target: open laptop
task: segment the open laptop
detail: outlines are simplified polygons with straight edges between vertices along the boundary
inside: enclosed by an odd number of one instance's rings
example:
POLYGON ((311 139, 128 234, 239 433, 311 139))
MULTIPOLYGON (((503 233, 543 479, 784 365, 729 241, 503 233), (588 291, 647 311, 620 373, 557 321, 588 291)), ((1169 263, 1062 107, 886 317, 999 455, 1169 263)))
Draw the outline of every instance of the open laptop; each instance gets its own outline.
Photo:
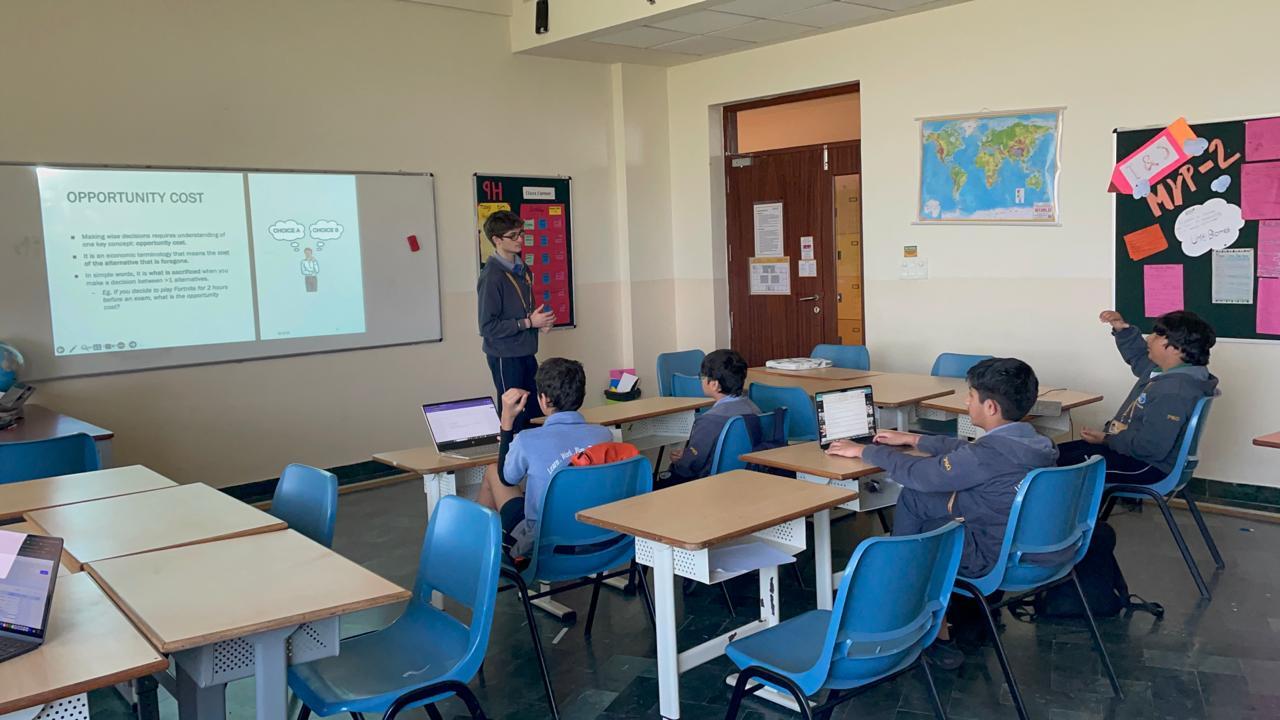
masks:
POLYGON ((0 662, 36 649, 44 642, 48 624, 53 593, 64 541, 60 538, 9 532, 0 528, 0 662))
POLYGON ((860 386, 816 393, 815 398, 817 413, 820 445, 824 449, 828 448, 832 442, 839 440, 851 440, 865 444, 870 444, 876 433, 875 409, 871 386, 860 386))
POLYGON ((497 454, 501 425, 493 398, 483 397, 432 404, 424 404, 421 408, 438 453, 466 459, 474 459, 497 454))

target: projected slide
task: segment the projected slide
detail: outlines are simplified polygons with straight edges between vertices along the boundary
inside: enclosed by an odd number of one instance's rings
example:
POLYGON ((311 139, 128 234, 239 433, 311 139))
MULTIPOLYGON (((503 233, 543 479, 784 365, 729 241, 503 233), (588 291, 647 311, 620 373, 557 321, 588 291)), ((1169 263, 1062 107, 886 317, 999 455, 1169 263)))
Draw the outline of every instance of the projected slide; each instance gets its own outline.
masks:
POLYGON ((256 340, 242 173, 172 172, 40 168, 37 172, 41 202, 55 355, 64 355, 250 341, 256 340))
POLYGON ((355 176, 346 175, 278 174, 248 175, 260 332, 262 340, 365 332, 361 253, 355 176))

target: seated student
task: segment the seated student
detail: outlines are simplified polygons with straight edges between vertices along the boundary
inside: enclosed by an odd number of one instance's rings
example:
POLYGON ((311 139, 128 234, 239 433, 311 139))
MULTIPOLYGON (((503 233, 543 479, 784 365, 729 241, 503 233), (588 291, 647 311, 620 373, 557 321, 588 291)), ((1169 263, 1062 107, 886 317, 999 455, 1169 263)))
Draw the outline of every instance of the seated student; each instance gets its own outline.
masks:
POLYGON ((1176 463, 1183 431, 1196 403, 1202 398, 1215 395, 1219 380, 1206 367, 1216 336, 1212 326, 1190 311, 1169 312, 1155 320, 1153 332, 1144 339, 1140 330, 1128 324, 1118 312, 1109 309, 1099 314, 1100 321, 1110 325, 1118 350, 1138 380, 1104 431, 1081 429, 1081 439, 1060 445, 1059 465, 1077 464, 1095 455, 1104 457, 1107 465, 1106 482, 1117 484, 1154 484, 1164 479, 1176 463))
POLYGON ((703 393, 716 401, 712 407, 695 419, 686 447, 672 452, 669 474, 665 474, 659 482, 659 486, 669 486, 704 477, 709 474, 718 440, 725 425, 732 417, 759 414, 760 410, 751 400, 742 396, 748 367, 741 355, 733 350, 719 349, 705 356, 700 367, 700 374, 703 393))
MULTIPOLYGON (((985 575, 996 563, 1017 489, 1029 471, 1053 465, 1057 453, 1051 440, 1038 433, 1029 423, 1021 422, 1038 397, 1038 381, 1031 367, 1014 357, 982 360, 968 371, 967 408, 973 424, 987 432, 973 443, 958 438, 887 431, 878 431, 870 447, 847 441, 833 442, 827 453, 847 457, 859 457, 886 470, 887 475, 903 486, 894 514, 893 535, 917 534, 935 529, 955 519, 963 524, 965 537, 959 573, 971 577, 985 575), (927 455, 920 458, 879 445, 914 447, 927 455)), ((959 668, 964 655, 951 643, 945 629, 928 652, 937 665, 946 669, 959 668)))
POLYGON ((487 467, 478 502, 500 512, 506 543, 513 558, 528 556, 535 540, 545 494, 551 478, 562 465, 567 465, 575 454, 595 445, 614 440, 611 431, 603 426, 587 423, 578 411, 584 399, 586 379, 584 369, 579 362, 562 358, 551 358, 541 363, 536 372, 537 401, 546 418, 542 427, 530 427, 516 436, 512 430, 529 397, 529 391, 518 388, 510 388, 502 395, 501 428, 498 464, 487 467))

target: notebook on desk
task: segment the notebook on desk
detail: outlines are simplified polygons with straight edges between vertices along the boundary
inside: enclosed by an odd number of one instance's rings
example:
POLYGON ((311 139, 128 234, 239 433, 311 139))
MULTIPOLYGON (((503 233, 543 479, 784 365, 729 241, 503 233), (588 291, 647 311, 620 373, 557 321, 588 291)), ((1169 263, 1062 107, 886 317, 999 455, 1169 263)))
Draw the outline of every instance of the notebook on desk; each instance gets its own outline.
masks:
POLYGON ((825 449, 838 440, 850 440, 866 444, 871 443, 876 433, 875 407, 871 385, 846 388, 815 393, 820 446, 825 449))

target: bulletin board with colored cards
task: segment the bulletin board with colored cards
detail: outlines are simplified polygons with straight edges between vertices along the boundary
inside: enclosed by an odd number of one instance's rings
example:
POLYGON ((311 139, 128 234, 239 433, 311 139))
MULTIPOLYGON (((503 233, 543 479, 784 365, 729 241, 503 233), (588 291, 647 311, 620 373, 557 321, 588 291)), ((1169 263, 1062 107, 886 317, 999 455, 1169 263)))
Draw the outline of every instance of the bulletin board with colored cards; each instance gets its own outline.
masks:
POLYGON ((1149 332, 1157 316, 1181 308, 1200 314, 1213 325, 1220 339, 1280 341, 1280 118, 1261 118, 1190 125, 1182 118, 1165 127, 1116 131, 1116 162, 1109 190, 1115 194, 1115 308, 1131 323, 1149 332))
POLYGON ((487 261, 494 248, 483 232, 484 221, 494 212, 508 210, 515 212, 524 220, 524 262, 532 274, 535 302, 546 306, 556 313, 556 327, 574 327, 575 315, 573 288, 571 178, 476 174, 474 178, 477 215, 477 247, 481 267, 487 261))

